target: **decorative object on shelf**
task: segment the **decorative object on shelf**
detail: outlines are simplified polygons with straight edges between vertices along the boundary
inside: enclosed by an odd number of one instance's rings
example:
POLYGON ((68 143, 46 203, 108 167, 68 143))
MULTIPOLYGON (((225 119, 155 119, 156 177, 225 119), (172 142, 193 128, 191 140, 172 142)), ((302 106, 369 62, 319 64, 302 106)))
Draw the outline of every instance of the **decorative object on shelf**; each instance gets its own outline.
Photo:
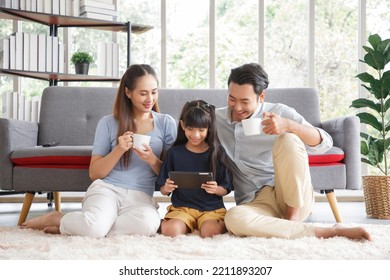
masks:
POLYGON ((367 215, 375 218, 390 219, 390 169, 389 162, 390 158, 388 157, 390 145, 390 118, 389 114, 390 102, 390 70, 385 71, 386 67, 390 61, 390 39, 383 40, 377 33, 369 36, 368 41, 372 47, 362 46, 367 53, 361 61, 371 68, 366 72, 356 75, 371 96, 367 98, 359 98, 353 101, 351 107, 358 108, 368 108, 367 112, 361 112, 357 114, 361 123, 369 125, 368 132, 361 132, 361 146, 362 162, 370 165, 376 167, 382 175, 371 175, 363 176, 363 188, 367 215))
POLYGON ((87 75, 89 70, 89 67, 90 63, 94 62, 94 58, 90 54, 86 52, 79 51, 75 53, 74 53, 71 58, 71 62, 75 65, 75 70, 76 74, 83 74, 87 75))

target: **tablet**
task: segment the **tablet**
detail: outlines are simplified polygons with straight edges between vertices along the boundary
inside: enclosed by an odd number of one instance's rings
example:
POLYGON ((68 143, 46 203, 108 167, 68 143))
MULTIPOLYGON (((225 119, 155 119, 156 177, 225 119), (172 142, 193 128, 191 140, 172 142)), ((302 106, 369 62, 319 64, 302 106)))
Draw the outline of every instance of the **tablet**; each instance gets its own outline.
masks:
POLYGON ((169 178, 174 181, 174 185, 178 185, 178 188, 200 188, 202 184, 207 182, 208 181, 213 181, 213 176, 212 172, 196 172, 176 171, 173 171, 169 172, 169 178))

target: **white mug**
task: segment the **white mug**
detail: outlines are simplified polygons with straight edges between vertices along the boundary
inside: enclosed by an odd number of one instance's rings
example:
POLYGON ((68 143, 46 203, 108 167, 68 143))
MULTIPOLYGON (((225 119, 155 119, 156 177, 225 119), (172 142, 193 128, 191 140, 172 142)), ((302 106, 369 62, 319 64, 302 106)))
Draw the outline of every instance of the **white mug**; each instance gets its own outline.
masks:
POLYGON ((143 144, 149 145, 151 138, 151 136, 147 135, 137 134, 133 134, 132 139, 133 137, 133 148, 138 148, 136 149, 144 150, 145 151, 146 149, 143 144))
POLYGON ((262 130, 262 123, 261 125, 262 119, 260 118, 250 118, 248 119, 244 119, 241 121, 243 126, 244 134, 247 136, 257 135, 261 134, 262 130))

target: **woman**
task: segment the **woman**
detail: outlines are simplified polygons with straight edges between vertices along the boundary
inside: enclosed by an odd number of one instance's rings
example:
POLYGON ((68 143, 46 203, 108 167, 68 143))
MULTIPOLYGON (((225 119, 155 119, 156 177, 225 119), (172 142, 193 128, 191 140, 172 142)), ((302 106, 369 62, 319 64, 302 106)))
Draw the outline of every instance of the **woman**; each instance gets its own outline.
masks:
POLYGON ((131 65, 121 79, 114 106, 113 115, 103 117, 97 125, 89 171, 90 178, 94 181, 88 189, 83 200, 81 211, 68 213, 63 215, 59 212, 55 211, 40 217, 29 220, 21 225, 24 228, 41 229, 48 233, 56 233, 100 237, 116 234, 138 234, 151 236, 155 234, 161 224, 156 202, 152 199, 156 177, 160 170, 162 157, 167 149, 171 146, 176 137, 176 125, 174 119, 168 115, 159 113, 158 102, 158 81, 155 71, 148 65, 131 65), (133 148, 132 137, 133 133, 151 135, 150 145, 144 145, 144 149, 133 148))

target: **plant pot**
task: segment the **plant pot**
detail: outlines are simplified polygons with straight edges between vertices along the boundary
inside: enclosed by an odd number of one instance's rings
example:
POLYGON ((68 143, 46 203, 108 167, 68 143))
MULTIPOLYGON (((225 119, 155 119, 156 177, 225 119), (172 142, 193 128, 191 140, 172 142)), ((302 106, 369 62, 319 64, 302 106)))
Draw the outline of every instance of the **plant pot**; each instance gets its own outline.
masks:
POLYGON ((84 63, 75 63, 75 70, 76 74, 82 74, 87 75, 89 70, 89 63, 82 62, 84 63))
POLYGON ((367 215, 373 218, 384 219, 390 219, 390 176, 373 176, 362 176, 363 184, 363 188, 365 203, 366 211, 367 215))

